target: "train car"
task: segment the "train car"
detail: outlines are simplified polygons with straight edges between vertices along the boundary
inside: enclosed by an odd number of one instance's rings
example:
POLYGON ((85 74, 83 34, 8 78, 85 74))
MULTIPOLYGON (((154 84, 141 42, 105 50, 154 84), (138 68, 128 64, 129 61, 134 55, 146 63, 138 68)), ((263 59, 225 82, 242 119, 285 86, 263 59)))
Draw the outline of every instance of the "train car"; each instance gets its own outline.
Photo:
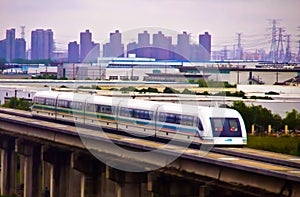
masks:
POLYGON ((237 111, 231 109, 211 107, 196 106, 172 103, 148 101, 143 100, 101 96, 97 95, 80 93, 49 91, 43 91, 35 94, 33 99, 32 114, 34 117, 79 123, 85 125, 98 126, 122 132, 126 132, 132 135, 137 135, 140 137, 150 136, 154 137, 199 144, 230 145, 245 145, 247 142, 247 137, 243 119, 237 111))

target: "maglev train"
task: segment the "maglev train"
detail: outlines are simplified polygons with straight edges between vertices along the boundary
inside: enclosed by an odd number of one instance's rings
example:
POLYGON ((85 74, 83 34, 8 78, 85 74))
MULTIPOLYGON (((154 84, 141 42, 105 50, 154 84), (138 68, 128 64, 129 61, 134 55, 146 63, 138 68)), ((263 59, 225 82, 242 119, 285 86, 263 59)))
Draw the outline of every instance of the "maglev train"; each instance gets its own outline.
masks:
POLYGON ((197 106, 176 103, 157 102, 135 99, 116 97, 99 96, 94 94, 51 91, 42 91, 36 93, 33 99, 32 114, 34 117, 51 119, 55 120, 72 122, 109 129, 119 132, 126 132, 133 135, 158 137, 170 140, 185 141, 200 144, 227 145, 244 146, 247 142, 247 136, 244 122, 240 114, 236 111, 232 109, 224 108, 197 106))

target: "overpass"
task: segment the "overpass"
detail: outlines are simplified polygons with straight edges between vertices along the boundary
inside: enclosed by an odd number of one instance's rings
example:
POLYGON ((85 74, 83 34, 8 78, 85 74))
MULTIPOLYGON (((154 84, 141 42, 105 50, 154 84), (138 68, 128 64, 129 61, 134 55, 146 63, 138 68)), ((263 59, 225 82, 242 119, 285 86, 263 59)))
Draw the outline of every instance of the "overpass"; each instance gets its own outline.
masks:
POLYGON ((178 146, 112 134, 107 134, 86 128, 79 129, 74 126, 39 120, 31 118, 29 113, 11 110, 11 114, 0 112, 1 179, 0 184, 1 195, 20 193, 27 197, 32 196, 43 196, 44 188, 49 187, 51 197, 74 197, 131 196, 221 196, 300 196, 300 157, 284 156, 273 153, 260 162, 255 156, 247 159, 243 157, 241 152, 231 155, 210 152, 188 148, 184 149, 178 146), (275 158, 282 158, 282 163, 276 163, 275 158), (285 160, 289 160, 289 164, 285 165, 285 160), (121 151, 116 146, 128 151, 121 151), (267 161, 274 159, 273 164, 267 161), (177 159, 178 152, 182 153, 177 159), (146 154, 150 152, 156 152, 153 154, 146 154), (20 174, 16 175, 19 169, 20 174))

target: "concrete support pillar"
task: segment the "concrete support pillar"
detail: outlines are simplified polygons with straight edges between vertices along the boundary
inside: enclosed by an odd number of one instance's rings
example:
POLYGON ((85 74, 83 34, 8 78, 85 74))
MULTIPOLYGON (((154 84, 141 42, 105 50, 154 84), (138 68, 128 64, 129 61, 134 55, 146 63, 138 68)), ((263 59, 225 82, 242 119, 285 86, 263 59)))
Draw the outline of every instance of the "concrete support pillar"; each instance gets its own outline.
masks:
POLYGON ((20 155, 19 154, 20 164, 20 170, 19 168, 20 174, 19 181, 20 185, 24 184, 24 170, 25 160, 24 156, 20 155))
POLYGON ((167 196, 171 197, 182 196, 198 196, 201 192, 198 183, 190 182, 188 181, 175 176, 165 175, 161 175, 158 173, 153 172, 155 173, 149 173, 148 176, 148 189, 151 193, 152 196, 167 196))
POLYGON ((45 173, 45 186, 50 185, 50 193, 51 197, 82 197, 82 191, 86 191, 85 187, 86 179, 80 171, 74 170, 71 166, 71 160, 72 154, 71 152, 50 147, 43 147, 42 151, 42 155, 43 161, 49 166, 50 164, 50 175, 47 177, 45 173))
POLYGON ((52 193, 53 195, 53 192, 51 192, 53 188, 53 165, 51 163, 44 161, 42 161, 42 188, 43 192, 42 192, 44 195, 46 188, 48 189, 50 193, 50 197, 52 193))
POLYGON ((20 154, 21 159, 24 166, 20 166, 20 172, 22 172, 24 188, 24 197, 39 196, 41 196, 42 193, 41 188, 41 173, 41 150, 40 145, 34 143, 21 140, 17 139, 16 142, 15 151, 20 154))
POLYGON ((70 159, 70 153, 66 152, 60 152, 60 153, 56 155, 56 161, 57 162, 53 163, 54 167, 53 186, 53 197, 71 197, 70 192, 70 186, 71 178, 70 159))
POLYGON ((101 174, 105 172, 105 165, 93 157, 79 152, 73 152, 71 155, 71 167, 76 171, 81 174, 81 181, 80 186, 81 190, 80 192, 82 197, 84 196, 93 197, 101 196, 101 174))
POLYGON ((106 169, 106 177, 111 180, 115 182, 116 186, 117 197, 124 197, 141 196, 141 194, 145 192, 143 191, 142 193, 142 182, 146 183, 147 181, 147 177, 146 173, 138 173, 126 172, 114 169, 111 168, 107 166, 106 169))
POLYGON ((7 195, 16 194, 16 182, 17 162, 17 156, 15 152, 14 153, 14 148, 15 144, 14 143, 14 139, 9 138, 5 138, 1 136, 0 146, 1 150, 1 163, 0 184, 0 194, 3 195, 7 195))
POLYGON ((100 194, 100 195, 96 196, 99 197, 104 197, 102 196, 109 197, 115 197, 117 196, 116 183, 113 181, 107 178, 106 173, 102 173, 101 176, 100 194))
POLYGON ((207 196, 206 192, 207 194, 206 190, 207 191, 206 187, 207 188, 205 185, 201 185, 203 186, 200 186, 199 191, 199 197, 205 197, 207 196))

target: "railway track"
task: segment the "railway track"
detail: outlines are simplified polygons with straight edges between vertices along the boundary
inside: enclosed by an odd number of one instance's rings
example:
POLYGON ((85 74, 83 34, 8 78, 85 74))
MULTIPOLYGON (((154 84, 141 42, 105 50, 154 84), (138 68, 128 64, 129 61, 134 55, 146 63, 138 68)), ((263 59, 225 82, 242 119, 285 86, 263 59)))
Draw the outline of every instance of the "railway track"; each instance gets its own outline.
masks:
POLYGON ((289 155, 266 151, 256 149, 246 148, 234 148, 230 147, 224 148, 214 147, 211 151, 215 153, 223 154, 225 155, 237 157, 254 160, 279 165, 296 168, 300 168, 300 157, 289 155))

